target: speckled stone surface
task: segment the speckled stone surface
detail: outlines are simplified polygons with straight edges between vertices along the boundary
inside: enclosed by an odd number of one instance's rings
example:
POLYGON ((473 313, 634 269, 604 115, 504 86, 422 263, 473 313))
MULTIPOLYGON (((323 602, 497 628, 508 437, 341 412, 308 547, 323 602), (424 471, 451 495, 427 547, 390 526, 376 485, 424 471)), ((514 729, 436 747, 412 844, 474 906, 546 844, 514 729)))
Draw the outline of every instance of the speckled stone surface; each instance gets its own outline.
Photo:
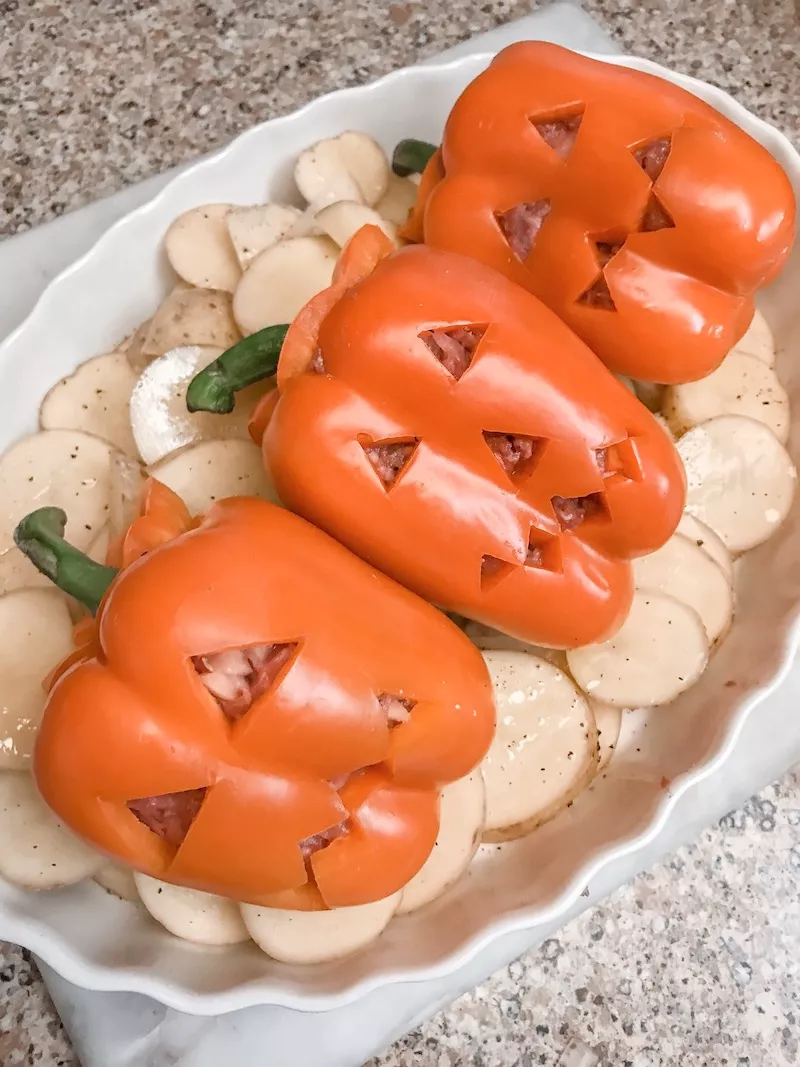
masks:
MULTIPOLYGON (((590 1067, 779 1067, 800 1062, 800 897, 800 775, 794 772, 646 874, 400 1042, 370 1067, 590 1067), (585 1054, 570 1062, 570 1045, 585 1054)), ((71 0, 0 0, 0 235, 15 233, 223 143, 251 123, 284 112, 331 88, 368 81, 528 11, 525 2, 388 3, 381 0, 341 0, 337 3, 260 0, 160 0, 71 0)), ((625 48, 720 85, 800 141, 800 26, 792 0, 585 0, 584 4, 625 48)), ((27 953, 0 943, 0 1066, 77 1067, 73 1054, 27 953)))

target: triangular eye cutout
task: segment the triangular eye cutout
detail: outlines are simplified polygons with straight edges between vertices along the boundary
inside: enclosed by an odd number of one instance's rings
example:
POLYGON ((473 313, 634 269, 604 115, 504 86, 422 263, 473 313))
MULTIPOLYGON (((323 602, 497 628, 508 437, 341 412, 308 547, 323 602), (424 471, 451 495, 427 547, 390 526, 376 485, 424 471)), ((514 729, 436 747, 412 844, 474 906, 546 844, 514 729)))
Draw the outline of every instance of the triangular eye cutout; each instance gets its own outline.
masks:
POLYGON ((633 150, 634 157, 639 165, 645 172, 652 182, 656 181, 662 172, 669 156, 671 148, 671 137, 662 137, 641 145, 633 150))
POLYGON ((669 213, 655 194, 651 194, 644 212, 640 226, 640 232, 652 232, 667 228, 674 228, 675 224, 669 213))
POLYGON ((532 472, 541 455, 547 439, 526 435, 483 431, 484 440, 507 475, 515 482, 525 480, 532 472))
POLYGON ((617 255, 624 245, 625 238, 621 238, 617 240, 595 241, 595 253, 599 266, 604 267, 617 255))
POLYGON ((215 699, 226 718, 232 723, 238 722, 249 710, 253 703, 271 687, 281 671, 295 655, 299 642, 287 642, 232 649, 193 657, 193 665, 202 683, 215 699))
POLYGON ((525 262, 533 249, 542 226, 550 210, 551 205, 549 200, 540 200, 520 203, 504 212, 495 213, 496 221, 512 252, 521 262, 525 262))
POLYGON ((401 474, 411 460, 420 442, 417 438, 409 438, 390 441, 372 442, 366 439, 360 442, 365 454, 385 489, 389 491, 394 485, 401 474))
POLYGON ((471 324, 462 326, 446 327, 422 332, 419 336, 428 349, 448 372, 458 381, 470 366, 476 350, 487 329, 486 325, 471 324))
POLYGON ((483 555, 481 561, 480 583, 482 591, 488 591, 492 589, 515 569, 517 565, 490 555, 483 555))
POLYGON ((530 535, 528 551, 524 565, 529 568, 559 573, 563 571, 563 561, 560 538, 551 536, 533 527, 530 535))
POLYGON ((207 793, 207 788, 194 789, 146 797, 127 801, 127 807, 136 818, 155 834, 175 849, 179 848, 198 814, 207 793))
POLYGON ((562 160, 566 160, 572 152, 583 117, 583 110, 581 110, 555 118, 547 119, 530 119, 531 123, 545 142, 562 160))
POLYGON ((603 492, 599 492, 580 497, 567 498, 555 496, 550 500, 556 518, 562 530, 566 532, 573 531, 580 527, 587 520, 599 517, 608 517, 608 512, 605 502, 605 498, 603 492))
POLYGON ((629 437, 620 442, 595 450, 597 465, 604 479, 621 479, 638 482, 642 480, 643 475, 634 440, 629 437))
POLYGON ((605 278, 602 274, 578 299, 577 303, 592 308, 610 311, 616 311, 616 307, 605 278))
POLYGON ((416 704, 415 700, 402 697, 398 695, 389 693, 379 693, 378 698, 379 705, 386 715, 389 728, 391 729, 411 719, 411 713, 416 704))

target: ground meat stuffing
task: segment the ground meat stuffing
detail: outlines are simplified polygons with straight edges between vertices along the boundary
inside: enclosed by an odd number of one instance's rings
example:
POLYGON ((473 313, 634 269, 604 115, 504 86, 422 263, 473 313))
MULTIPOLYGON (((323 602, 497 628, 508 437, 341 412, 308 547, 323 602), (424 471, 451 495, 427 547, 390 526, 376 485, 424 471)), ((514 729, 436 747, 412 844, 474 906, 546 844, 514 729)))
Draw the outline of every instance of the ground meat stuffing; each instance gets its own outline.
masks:
POLYGON ((608 469, 608 448, 602 448, 595 450, 596 461, 598 469, 604 477, 613 472, 608 469))
POLYGON ((563 159, 567 159, 571 152, 575 142, 582 119, 582 113, 566 118, 541 122, 534 122, 533 125, 546 144, 551 148, 563 159))
POLYGON ((651 142, 634 151, 634 156, 639 164, 654 183, 662 173, 671 149, 671 138, 665 137, 651 142))
POLYGON ((530 462, 540 445, 540 440, 532 436, 484 432, 484 437, 489 447, 503 468, 509 475, 513 475, 519 468, 530 462))
POLYGON ((617 309, 605 278, 602 275, 590 288, 583 293, 579 299, 579 303, 589 307, 612 311, 617 309))
POLYGON ((378 701, 381 708, 386 714, 388 723, 391 728, 409 720, 411 711, 415 705, 415 701, 403 698, 393 694, 383 693, 378 696, 378 701))
POLYGON ((468 326, 445 330, 434 330, 422 335, 422 339, 432 353, 452 376, 458 380, 469 367, 478 344, 482 338, 485 331, 482 327, 468 326))
POLYGON ((250 648, 232 650, 194 657, 192 662, 203 684, 216 699, 227 718, 233 722, 238 721, 249 709, 253 702, 271 686, 280 671, 291 658, 296 647, 294 643, 255 646, 250 648))
POLYGON ((206 794, 206 788, 201 788, 137 799, 128 802, 128 808, 144 825, 170 845, 177 848, 181 845, 191 825, 198 813, 206 794))
POLYGON ((365 446, 364 451, 386 489, 390 488, 394 483, 411 458, 417 446, 417 440, 365 446))
POLYGON ((333 841, 347 835, 349 831, 349 823, 347 819, 326 830, 310 836, 298 843, 304 859, 308 860, 315 853, 323 849, 333 841))
POLYGON ((481 585, 485 587, 493 585, 502 575, 510 569, 512 565, 506 561, 489 555, 483 555, 481 563, 481 585))
POLYGON ((311 373, 321 374, 325 374, 325 368, 323 355, 321 349, 317 348, 314 353, 310 362, 308 368, 311 373))
POLYGON ((666 228, 670 228, 674 227, 674 221, 655 195, 651 196, 647 206, 642 220, 641 227, 641 232, 651 232, 666 228))
POLYGON ((617 242, 596 242, 597 257, 601 266, 605 267, 610 261, 621 249, 624 242, 621 241, 617 242))
POLYGON ((558 496, 553 497, 551 502, 557 519, 563 531, 568 531, 576 530, 586 518, 601 512, 603 508, 602 495, 598 493, 576 498, 565 498, 558 496))
POLYGON ((544 550, 542 545, 530 545, 528 551, 525 562, 526 566, 541 567, 544 565, 544 550))
POLYGON ((534 246, 542 225, 550 210, 550 203, 547 199, 534 202, 524 202, 496 216, 498 224, 514 255, 523 262, 528 258, 534 246))

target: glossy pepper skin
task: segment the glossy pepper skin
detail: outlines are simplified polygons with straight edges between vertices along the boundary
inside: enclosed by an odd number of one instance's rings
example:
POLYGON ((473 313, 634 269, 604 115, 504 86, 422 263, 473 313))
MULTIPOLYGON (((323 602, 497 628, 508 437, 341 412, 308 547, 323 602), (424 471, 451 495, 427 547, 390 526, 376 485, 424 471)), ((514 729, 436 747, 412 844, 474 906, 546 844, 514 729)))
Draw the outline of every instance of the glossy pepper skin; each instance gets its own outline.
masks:
POLYGON ((459 98, 448 119, 440 153, 431 160, 422 181, 420 201, 405 235, 482 260, 538 296, 598 354, 611 370, 641 379, 672 384, 700 379, 712 371, 747 328, 754 312, 753 293, 776 277, 794 241, 795 200, 788 176, 766 150, 728 119, 680 87, 649 74, 590 59, 550 43, 528 42, 507 47, 459 98), (525 240, 515 253, 507 231, 527 211, 542 223, 526 255, 525 240))
POLYGON ((263 438, 264 456, 282 500, 361 556, 430 601, 536 644, 570 648, 609 637, 624 620, 632 595, 631 559, 654 550, 670 537, 680 519, 685 493, 683 469, 671 442, 650 413, 542 303, 498 273, 463 257, 425 246, 410 247, 361 267, 354 278, 348 268, 364 229, 343 252, 344 272, 300 313, 288 333, 278 368, 278 393, 269 398, 269 419, 263 438), (430 350, 431 337, 448 333, 479 338, 468 368, 456 378, 430 350), (529 456, 509 473, 495 452, 513 437, 529 456), (399 469, 393 481, 379 476, 374 460, 383 448, 399 469), (571 501, 582 501, 587 514, 582 524, 568 530, 571 501))
POLYGON ((257 499, 241 498, 215 504, 196 528, 149 552, 121 572, 107 591, 97 615, 97 641, 52 686, 35 752, 35 775, 43 798, 69 827, 117 860, 162 879, 244 901, 292 907, 330 907, 365 903, 396 892, 417 872, 431 850, 438 831, 438 793, 442 785, 469 772, 483 757, 493 735, 494 713, 490 681, 480 653, 447 618, 358 559, 301 518, 257 499), (199 679, 191 657, 273 643, 292 644, 292 657, 241 719, 232 723, 199 679), (181 843, 173 847, 146 826, 126 807, 129 801, 205 788, 203 803, 181 843), (298 843, 347 820, 347 833, 309 856, 307 869, 298 843), (377 698, 385 692, 411 702, 410 717, 391 728, 377 698))

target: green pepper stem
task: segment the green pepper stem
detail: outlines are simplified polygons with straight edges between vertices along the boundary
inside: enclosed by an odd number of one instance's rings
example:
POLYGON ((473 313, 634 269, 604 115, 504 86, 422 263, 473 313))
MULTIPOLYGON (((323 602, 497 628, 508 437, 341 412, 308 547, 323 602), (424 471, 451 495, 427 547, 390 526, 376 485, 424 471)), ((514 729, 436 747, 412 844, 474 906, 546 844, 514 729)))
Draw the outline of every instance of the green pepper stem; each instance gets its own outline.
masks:
POLYGON ((185 397, 189 412, 206 411, 218 414, 228 414, 234 410, 236 392, 256 382, 275 374, 282 345, 289 327, 287 323, 267 327, 245 338, 228 349, 195 376, 190 383, 185 397))
POLYGON ((117 569, 99 564, 68 543, 63 536, 67 520, 65 512, 57 507, 44 507, 33 512, 21 520, 14 532, 14 542, 36 568, 62 590, 83 604, 92 614, 96 613, 105 592, 118 573, 117 569))
POLYGON ((422 173, 430 159, 437 150, 437 146, 426 142, 414 139, 405 139, 398 142, 392 157, 392 169, 395 174, 401 177, 406 177, 411 174, 422 173))

